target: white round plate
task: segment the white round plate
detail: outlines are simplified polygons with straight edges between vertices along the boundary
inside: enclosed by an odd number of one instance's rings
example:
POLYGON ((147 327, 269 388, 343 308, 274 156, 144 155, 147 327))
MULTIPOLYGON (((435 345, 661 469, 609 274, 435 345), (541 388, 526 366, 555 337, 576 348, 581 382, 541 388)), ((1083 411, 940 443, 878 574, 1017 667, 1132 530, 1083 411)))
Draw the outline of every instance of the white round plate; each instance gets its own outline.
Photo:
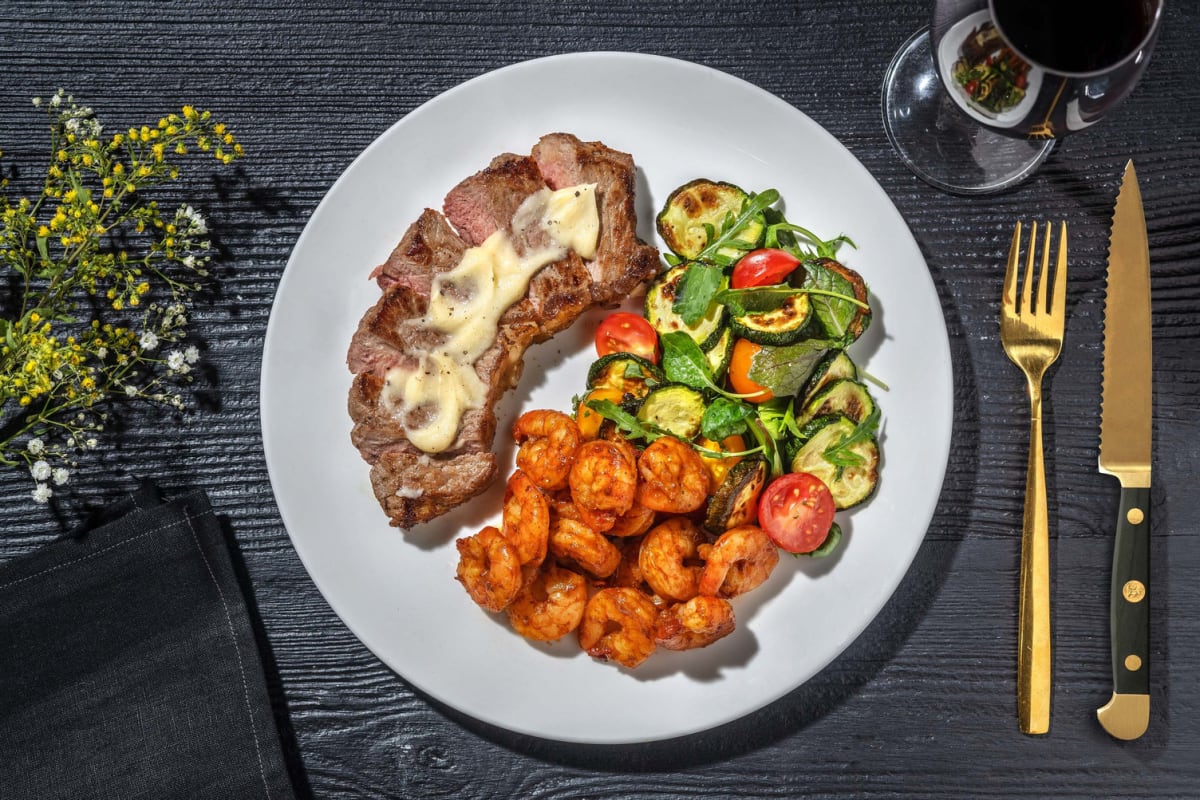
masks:
MULTIPOLYGON (((409 113, 365 150, 330 189, 300 236, 278 288, 266 337, 261 386, 261 413, 266 459, 282 518, 304 565, 334 610, 367 647, 414 686, 467 715, 513 731, 556 740, 590 743, 624 743, 662 739, 704 730, 747 714, 802 684, 843 651, 878 613, 906 572, 923 538, 938 498, 948 455, 952 415, 951 358, 939 300, 917 245, 888 197, 855 158, 817 124, 785 102, 737 78, 687 62, 636 54, 584 53, 524 62, 471 80, 409 113), (455 540, 498 518, 502 485, 446 516, 405 533, 389 526, 369 487, 368 468, 350 442, 345 354, 358 320, 380 294, 367 274, 384 259, 424 207, 438 208, 447 190, 504 151, 527 153, 541 135, 564 130, 632 154, 639 168, 638 207, 642 238, 654 242, 653 213, 673 188, 698 176, 734 182, 749 190, 779 189, 788 218, 828 238, 846 232, 859 246, 840 253, 871 285, 876 315, 868 334, 854 346, 857 360, 890 388, 875 392, 884 417, 882 478, 878 492, 863 508, 839 515, 846 533, 840 555, 823 560, 784 557, 768 584, 734 601, 738 629, 715 645, 692 652, 658 652, 633 672, 595 661, 581 652, 573 636, 549 645, 530 643, 511 631, 503 615, 488 615, 473 603, 455 580, 455 540)), ((529 352, 523 380, 501 403, 498 441, 503 469, 509 470, 514 453, 505 433, 520 409, 569 409, 592 359, 591 338, 601 312, 591 312, 571 329, 529 352)))

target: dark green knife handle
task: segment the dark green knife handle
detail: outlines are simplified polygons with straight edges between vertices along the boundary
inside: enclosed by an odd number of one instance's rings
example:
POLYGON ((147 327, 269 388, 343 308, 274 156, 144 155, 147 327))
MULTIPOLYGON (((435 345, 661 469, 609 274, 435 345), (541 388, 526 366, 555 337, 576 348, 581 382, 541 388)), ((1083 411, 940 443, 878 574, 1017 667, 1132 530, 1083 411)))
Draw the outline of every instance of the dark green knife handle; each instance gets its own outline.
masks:
POLYGON ((1121 492, 1114 551, 1111 592, 1111 637, 1114 691, 1119 694, 1149 694, 1149 615, 1150 488, 1123 488, 1121 492))

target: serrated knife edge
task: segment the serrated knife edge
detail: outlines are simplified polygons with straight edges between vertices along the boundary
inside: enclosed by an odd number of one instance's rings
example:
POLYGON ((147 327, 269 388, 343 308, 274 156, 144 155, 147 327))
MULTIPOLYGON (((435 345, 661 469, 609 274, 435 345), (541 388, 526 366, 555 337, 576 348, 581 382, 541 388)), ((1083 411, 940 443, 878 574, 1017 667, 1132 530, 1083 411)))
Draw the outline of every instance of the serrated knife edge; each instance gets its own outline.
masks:
POLYGON ((1102 381, 1099 471, 1116 476, 1124 486, 1149 486, 1152 427, 1152 385, 1150 288, 1148 244, 1140 191, 1134 167, 1131 160, 1127 165, 1116 203, 1110 237, 1104 316, 1104 355, 1102 381))

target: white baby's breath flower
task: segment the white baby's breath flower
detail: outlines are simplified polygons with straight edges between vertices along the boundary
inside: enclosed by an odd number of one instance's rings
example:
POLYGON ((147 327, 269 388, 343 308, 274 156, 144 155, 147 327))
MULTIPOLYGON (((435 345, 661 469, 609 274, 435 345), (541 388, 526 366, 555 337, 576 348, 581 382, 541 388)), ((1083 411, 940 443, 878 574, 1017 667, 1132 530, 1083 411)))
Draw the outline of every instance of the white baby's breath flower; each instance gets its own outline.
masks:
POLYGON ((62 95, 57 93, 51 97, 50 102, 51 107, 57 108, 61 103, 62 99, 62 95))
POLYGON ((167 356, 167 365, 170 370, 178 371, 185 366, 184 354, 177 350, 171 350, 167 356))
POLYGON ((98 445, 98 440, 95 438, 90 438, 86 440, 85 444, 88 449, 95 449, 98 445))
POLYGON ((69 479, 69 471, 65 468, 55 468, 52 474, 52 477, 55 484, 60 486, 66 484, 69 479))
POLYGON ((191 345, 184 350, 184 358, 187 363, 194 364, 199 360, 200 356, 197 346, 191 345))
POLYGON ((159 342, 157 335, 152 331, 147 330, 142 333, 139 342, 140 346, 147 351, 152 351, 158 346, 159 342))
POLYGON ((106 347, 101 346, 96 349, 96 355, 98 359, 103 360, 107 355, 108 351, 106 347))
POLYGON ((42 98, 38 97, 34 97, 32 100, 32 104, 36 107, 40 107, 42 103, 42 98))
POLYGON ((53 495, 53 491, 48 484, 39 482, 32 493, 32 497, 35 502, 42 504, 48 503, 49 499, 53 495))
POLYGON ((37 456, 44 452, 45 448, 45 444, 41 438, 32 438, 27 445, 27 449, 30 454, 37 456))
POLYGON ((127 396, 132 397, 136 396, 138 393, 137 387, 131 384, 128 384, 123 387, 127 396))
POLYGON ((37 460, 31 467, 31 474, 34 479, 38 481, 43 481, 47 479, 51 476, 51 466, 44 460, 37 460))

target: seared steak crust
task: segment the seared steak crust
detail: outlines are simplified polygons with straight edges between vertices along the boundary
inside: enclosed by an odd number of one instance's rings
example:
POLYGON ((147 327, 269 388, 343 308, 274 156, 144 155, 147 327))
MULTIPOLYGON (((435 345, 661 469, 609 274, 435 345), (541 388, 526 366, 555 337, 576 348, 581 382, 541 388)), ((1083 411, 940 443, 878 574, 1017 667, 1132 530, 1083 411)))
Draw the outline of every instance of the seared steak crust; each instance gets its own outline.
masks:
MULTIPOLYGON (((485 490, 498 470, 491 448, 496 428, 495 405, 503 393, 519 381, 525 349, 564 329, 591 306, 616 304, 659 271, 658 251, 636 238, 633 158, 596 143, 586 143, 561 132, 541 138, 530 157, 504 153, 446 194, 443 215, 427 208, 410 227, 386 262, 371 272, 384 292, 363 317, 350 345, 346 362, 354 375, 347 406, 354 425, 350 439, 371 467, 371 482, 377 498, 394 526, 407 527, 435 518, 485 490), (434 276, 457 266, 467 248, 481 243, 497 230, 509 229, 514 212, 528 196, 548 186, 553 189, 595 182, 601 230, 595 259, 586 262, 573 252, 540 270, 530 282, 527 294, 502 315, 495 340, 473 365, 488 391, 483 406, 464 413, 454 444, 443 453, 425 455, 407 440, 402 410, 383 401, 385 376, 393 366, 414 366, 422 353, 437 345, 440 334, 421 326, 434 276)), ((509 231, 519 249, 535 243, 525 241, 526 232, 509 231)))

